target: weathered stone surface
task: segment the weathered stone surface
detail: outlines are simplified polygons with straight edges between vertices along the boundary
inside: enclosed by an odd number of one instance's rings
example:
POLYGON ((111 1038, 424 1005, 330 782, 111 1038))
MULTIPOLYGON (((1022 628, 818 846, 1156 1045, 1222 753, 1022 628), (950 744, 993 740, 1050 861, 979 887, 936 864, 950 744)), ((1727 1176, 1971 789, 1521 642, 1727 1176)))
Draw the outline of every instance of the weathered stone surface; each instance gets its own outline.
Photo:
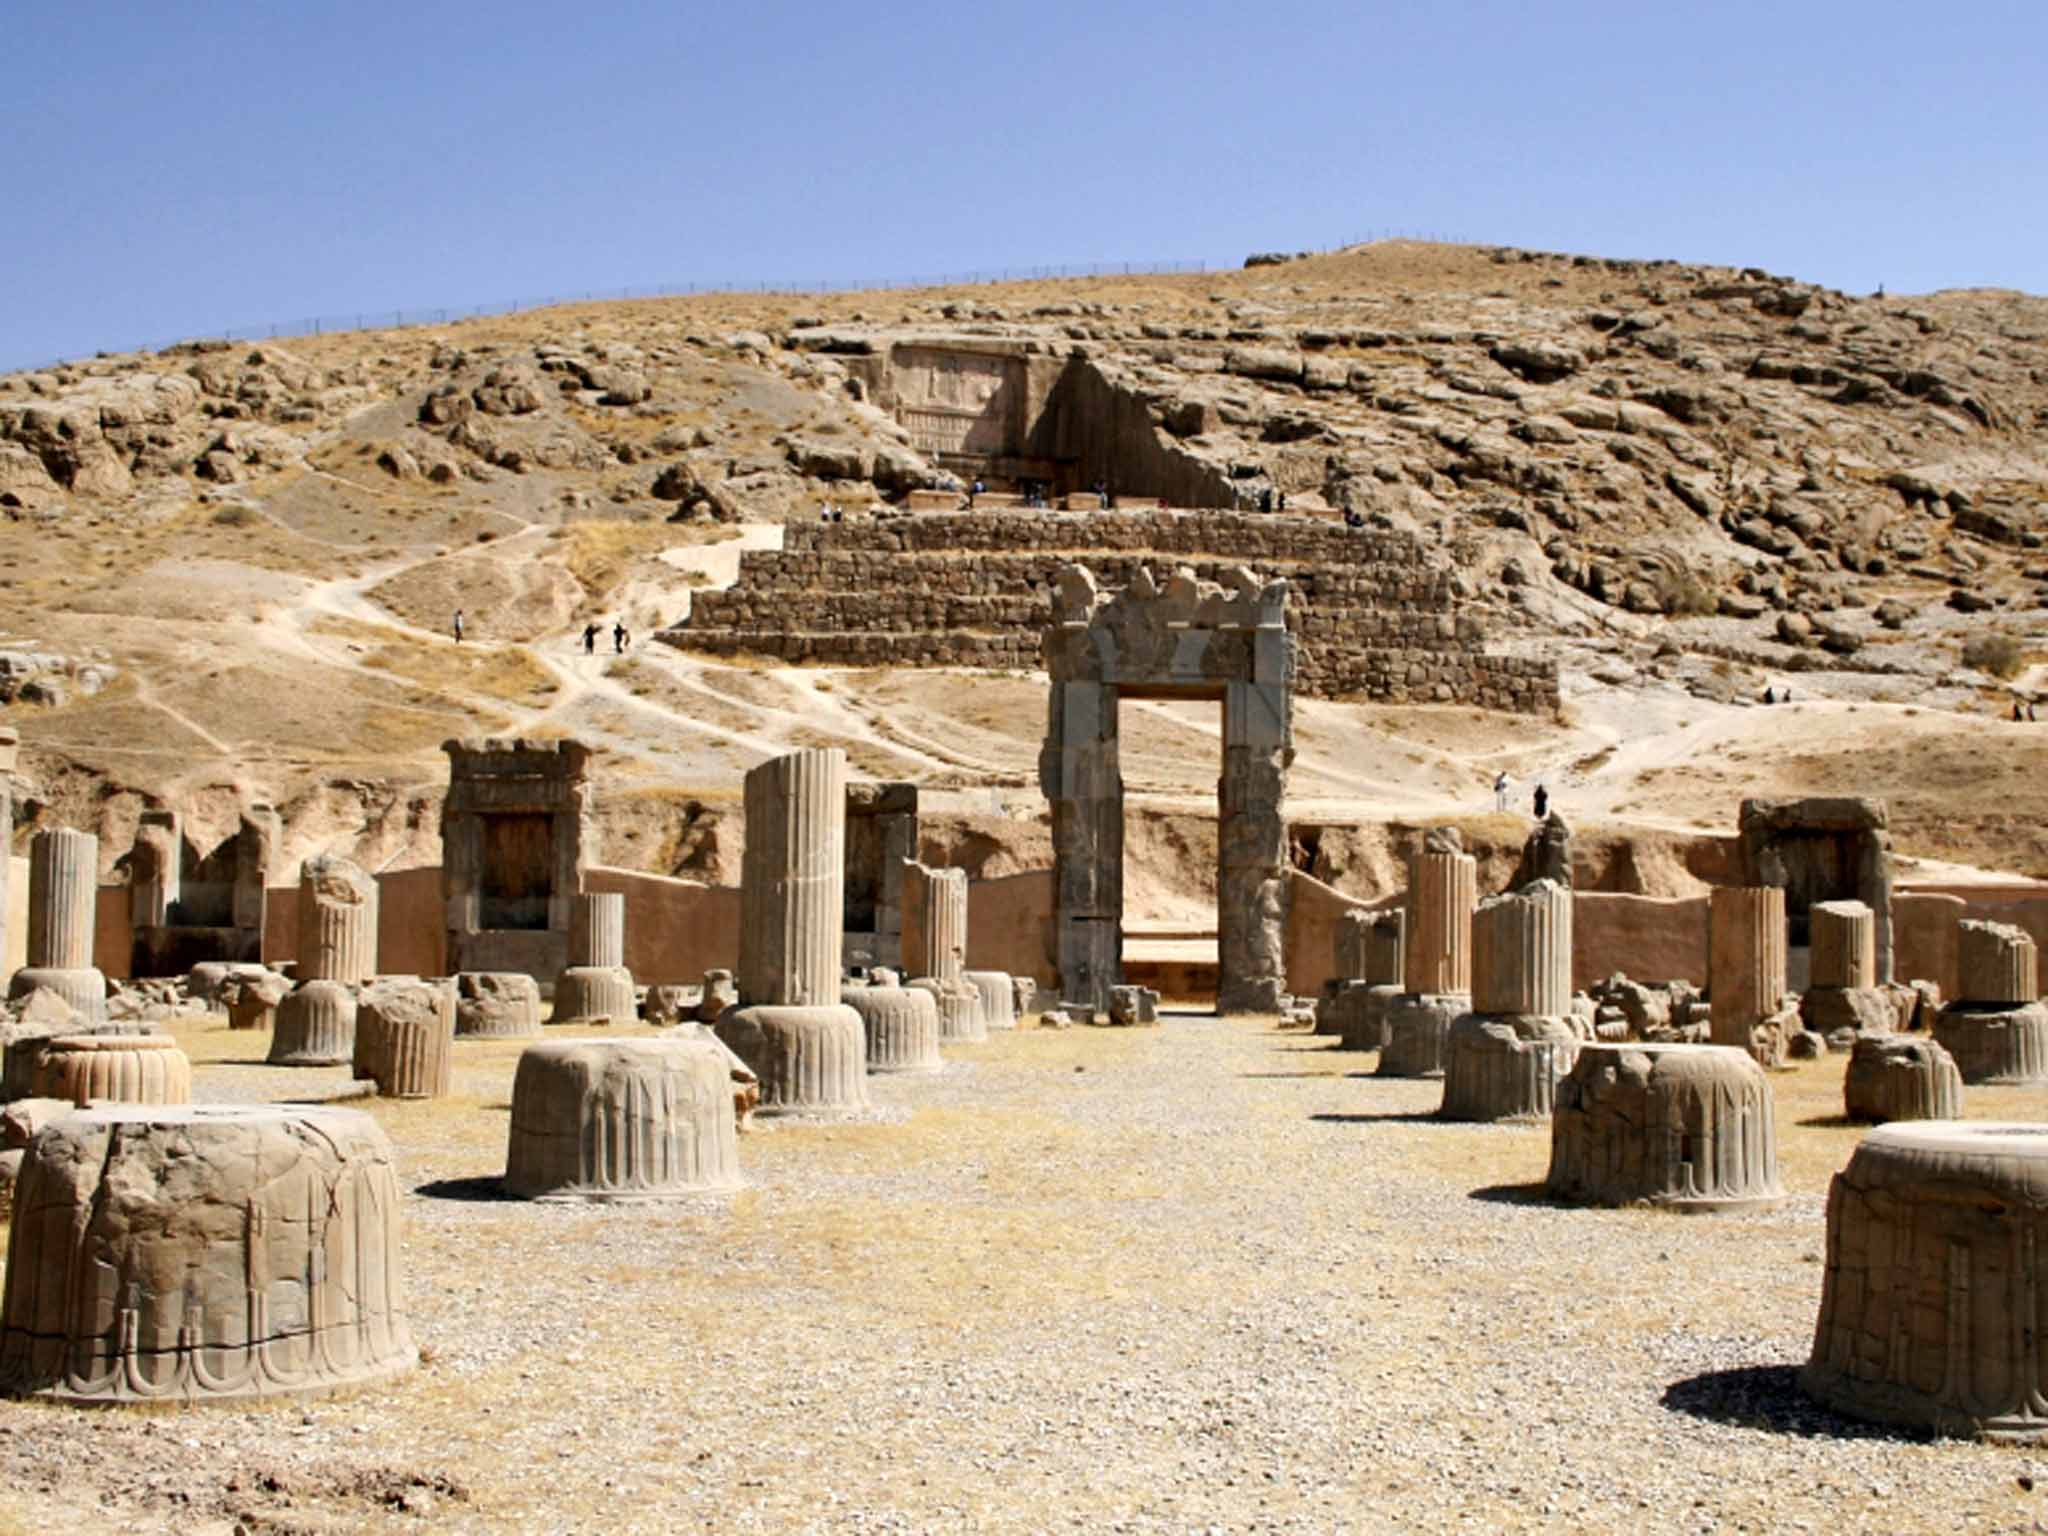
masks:
POLYGON ((397 1099, 440 1098, 451 1093, 456 1004, 452 982, 429 982, 406 978, 384 978, 365 986, 359 994, 352 1060, 354 1078, 374 1081, 380 1096, 397 1099))
POLYGON ((623 1201, 667 1198, 735 1188, 741 1183, 736 1138, 738 1115, 727 1055, 710 1039, 668 1037, 657 1040, 592 1040, 535 1044, 521 1054, 514 1081, 505 1188, 518 1197, 544 1200, 623 1201))
POLYGON ((1011 976, 1008 972, 964 970, 961 979, 975 988, 979 996, 979 1011, 985 1030, 1014 1030, 1017 1024, 1011 976))
POLYGON ((1868 1134, 1830 1186, 1823 1293, 1813 1350, 1800 1383, 1818 1402, 1857 1418, 1946 1434, 2018 1441, 2048 1440, 2048 1327, 2043 1326, 2043 1298, 2048 1295, 2048 1126, 1944 1121, 1885 1125, 1868 1134))
POLYGON ((1450 1028, 1456 1019, 1470 1011, 1470 995, 1403 993, 1388 1000, 1384 1017, 1384 1042, 1375 1075, 1404 1078, 1434 1078, 1442 1075, 1450 1028))
POLYGON ((1877 986, 1875 947, 1875 915, 1868 905, 1859 901, 1816 902, 1810 910, 1810 986, 1818 988, 1870 989, 1877 986))
MULTIPOLYGON (((838 1004, 841 980, 844 892, 845 753, 834 749, 808 749, 769 760, 748 771, 744 785, 746 830, 743 863, 738 990, 744 1004, 830 1009, 838 1004)), ((764 1104, 771 1099, 764 1074, 764 1104)))
POLYGON ((617 969, 624 967, 625 897, 620 893, 581 893, 575 898, 569 934, 569 959, 571 967, 617 969))
POLYGON ((279 1003, 267 1061, 273 1065, 334 1065, 352 1061, 356 1018, 355 990, 338 981, 319 979, 300 983, 279 1003))
POLYGON ((1943 1008, 1934 1023, 1934 1038, 1953 1057, 1965 1084, 2027 1084, 2048 1082, 2048 1004, 2037 1002, 2015 1005, 1994 1003, 1954 1002, 1943 1008))
POLYGON ((623 967, 572 967, 564 970, 556 979, 550 1024, 608 1022, 622 1025, 638 1021, 636 988, 631 973, 623 967))
POLYGON ((1021 1021, 1036 1011, 1038 986, 1033 976, 1013 975, 1011 979, 1014 1017, 1021 1021))
POLYGON ((2033 1003, 2040 997, 2037 949, 2029 933, 2017 926, 1986 921, 1966 920, 1959 923, 1959 1001, 2013 1005, 2033 1003))
POLYGON ((297 976, 301 981, 330 980, 354 986, 376 972, 378 893, 376 881, 356 864, 340 858, 321 856, 304 861, 300 885, 300 937, 297 976))
POLYGON ((918 977, 905 984, 908 988, 925 992, 933 998, 939 1020, 941 1043, 980 1043, 987 1039, 987 1031, 981 1015, 979 993, 963 979, 949 982, 929 977, 918 977))
POLYGON ((1575 1057, 1580 1038, 1568 1020, 1556 1017, 1512 1016, 1473 1013, 1460 1016, 1451 1026, 1446 1039, 1444 1062, 1444 1095, 1439 1114, 1446 1120, 1473 1122, 1548 1119, 1553 1109, 1556 1087, 1575 1057))
MULTIPOLYGON (((578 741, 487 740, 443 742, 441 750, 448 754, 448 793, 441 806, 441 886, 447 909, 447 967, 452 971, 522 971, 531 976, 551 976, 578 962, 569 952, 569 933, 586 866, 597 861, 597 839, 591 824, 590 765, 595 753, 578 741)), ((611 960, 579 963, 617 965, 611 960)))
POLYGON ((1769 1027, 1787 999, 1785 891, 1775 886, 1717 888, 1712 892, 1709 969, 1712 1041, 1748 1051, 1764 1066, 1775 1066, 1782 1059, 1783 1038, 1769 1027))
POLYGON ((80 1021, 97 1024, 107 1019, 107 987, 104 974, 95 968, 76 969, 27 966, 16 971, 10 979, 8 991, 9 1004, 24 1004, 40 991, 62 999, 80 1021))
POLYGON ((1562 1018, 1570 1014, 1572 997, 1572 893, 1570 887, 1543 878, 1515 891, 1480 903, 1472 917, 1472 996, 1474 1013, 1562 1018))
POLYGON ((1768 1078, 1748 1052, 1721 1045, 1597 1044, 1583 1045, 1556 1095, 1548 1190, 1561 1199, 1597 1205, 1651 1204, 1705 1211, 1753 1208, 1781 1201, 1772 1095, 1768 1078))
POLYGON ((537 983, 531 976, 517 972, 466 972, 455 976, 456 998, 455 1034, 459 1037, 519 1037, 541 1034, 541 999, 537 983))
POLYGON ((1471 990, 1472 915, 1477 899, 1477 861, 1468 854, 1427 845, 1410 856, 1405 929, 1404 982, 1412 992, 1424 995, 1465 994, 1471 990))
POLYGON ((733 972, 723 969, 713 969, 706 972, 702 986, 702 994, 697 1016, 702 1023, 715 1024, 725 1011, 738 1004, 739 997, 733 972))
POLYGON ((45 1042, 35 1061, 33 1092, 36 1097, 67 1099, 82 1107, 95 1100, 150 1105, 172 1105, 190 1102, 192 1081, 190 1060, 169 1036, 96 1034, 53 1037, 45 1042))
POLYGON ((932 1072, 944 1069, 940 1050, 940 1022, 936 998, 924 988, 897 986, 860 986, 842 984, 842 1001, 861 1018, 866 1041, 866 1064, 869 1072, 932 1072))
POLYGON ((92 968, 98 880, 98 838, 66 827, 37 833, 31 841, 29 901, 28 966, 56 970, 84 970, 92 968))
POLYGON ((968 882, 965 869, 929 867, 914 861, 906 861, 903 870, 904 929, 902 946, 906 974, 956 984, 964 976, 968 915, 968 882))
POLYGON ((219 986, 219 1003, 225 1007, 230 1029, 274 1029, 277 1009, 292 988, 290 978, 264 967, 233 967, 219 986))
POLYGON ((828 1114, 865 1110, 866 1034, 860 1014, 842 1004, 815 1007, 742 1005, 728 1011, 717 1024, 718 1035, 759 1078, 761 1090, 759 1113, 769 1115, 789 1113, 828 1114))
POLYGON ((1055 866, 1055 937, 1063 998, 1092 1010, 1107 1007, 1109 988, 1121 982, 1123 783, 1118 767, 1119 701, 1126 693, 1171 693, 1223 700, 1224 751, 1219 790, 1218 885, 1219 1011, 1276 1014, 1286 993, 1284 956, 1288 855, 1284 806, 1286 772, 1293 759, 1291 696, 1297 645, 1286 627, 1286 583, 1261 584, 1245 569, 1232 570, 1221 585, 1206 583, 1184 568, 1161 583, 1142 565, 1120 591, 1101 591, 1089 567, 1059 566, 1052 582, 1051 622, 1043 635, 1042 658, 1051 678, 1047 731, 1038 761, 1040 784, 1051 804, 1055 866))
POLYGON ((1936 1041, 1880 1034, 1856 1040, 1844 1081, 1845 1113, 1850 1120, 1875 1123, 1922 1119, 1954 1119, 1961 1116, 1963 1081, 1952 1056, 1936 1041))
POLYGON ((1151 989, 1132 985, 1121 985, 1110 989, 1107 1017, 1110 1024, 1124 1027, 1157 1024, 1159 994, 1151 989))
POLYGON ((323 1107, 111 1105, 79 1111, 43 1130, 31 1145, 18 1187, 0 1327, 0 1390, 87 1402, 200 1401, 326 1391, 373 1382, 409 1369, 418 1360, 400 1297, 400 1191, 389 1142, 373 1120, 358 1111, 323 1107))
POLYGON ((1570 829, 1559 813, 1551 810, 1526 839, 1515 871, 1510 881, 1510 890, 1520 891, 1539 881, 1548 881, 1570 890, 1572 884, 1570 829))
POLYGON ((1892 998, 1885 989, 1813 986, 1799 998, 1799 1015, 1806 1029, 1829 1037, 1844 1029, 1854 1034, 1888 1034, 1897 1027, 1897 1010, 1892 998))
POLYGON ((1800 799, 1750 799, 1741 803, 1739 844, 1742 886, 1781 888, 1790 935, 1809 936, 1813 904, 1851 899, 1869 907, 1873 915, 1874 985, 1893 979, 1892 899, 1893 885, 1887 804, 1882 800, 1846 797, 1811 797, 1800 799))
POLYGON ((656 1027, 673 1027, 687 1020, 694 1021, 701 994, 699 989, 679 984, 660 983, 649 986, 641 1002, 641 1014, 644 1022, 656 1027))

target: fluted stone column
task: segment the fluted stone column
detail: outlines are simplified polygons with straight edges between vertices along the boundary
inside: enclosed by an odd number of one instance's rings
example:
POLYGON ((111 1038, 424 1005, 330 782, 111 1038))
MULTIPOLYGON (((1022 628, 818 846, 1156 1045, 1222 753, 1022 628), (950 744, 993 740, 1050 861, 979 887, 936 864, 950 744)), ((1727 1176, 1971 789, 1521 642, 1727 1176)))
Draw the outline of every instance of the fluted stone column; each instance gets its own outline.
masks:
POLYGON ((1465 993, 1471 990, 1471 918, 1477 900, 1476 861, 1468 854, 1424 850, 1410 857, 1403 982, 1411 992, 1424 995, 1465 993))
POLYGON ((4 969, 5 943, 9 931, 11 858, 13 843, 13 773, 17 763, 19 735, 13 727, 0 726, 0 969, 4 969))
POLYGON ((1810 908, 1811 985, 1816 987, 1871 988, 1876 987, 1875 914, 1867 904, 1857 901, 1818 902, 1810 908))
POLYGON ((570 966, 556 978, 551 1023, 606 1021, 617 1024, 632 1024, 638 1017, 634 979, 623 963, 624 945, 625 897, 620 893, 583 893, 576 896, 569 925, 570 966))
POLYGON ((1942 1009, 1933 1026, 1936 1039, 1952 1054, 1965 1084, 2027 1084, 2048 1081, 2048 1005, 2038 1000, 2038 961, 2035 943, 2025 931, 2012 925, 1970 920, 1959 923, 1960 997, 1942 1009))
POLYGON ((1782 1058, 1782 1040, 1775 1047, 1765 1023, 1779 1014, 1785 1002, 1787 933, 1784 890, 1777 887, 1720 887, 1713 890, 1710 919, 1709 975, 1712 1043, 1744 1049, 1757 1057, 1760 1065, 1775 1066, 1782 1058))
POLYGON ((28 961, 31 967, 73 970, 92 966, 97 893, 97 837, 67 828, 38 833, 32 840, 28 961))
POLYGON ((55 991, 83 1017, 98 1023, 106 1018, 106 985, 104 975, 92 965, 97 901, 98 843, 96 836, 66 828, 38 833, 32 841, 29 895, 28 965, 11 977, 9 998, 25 997, 39 987, 55 991))
POLYGON ((586 893, 576 897, 569 938, 570 962, 572 966, 617 967, 624 965, 625 897, 620 893, 586 893))
POLYGON ((745 838, 738 985, 740 1004, 719 1017, 717 1034, 761 1081, 760 1113, 846 1113, 866 1108, 866 1035, 860 1015, 841 1001, 841 965, 843 953, 845 754, 838 749, 807 749, 765 762, 747 773, 744 786, 745 838))
POLYGON ((375 879, 349 860, 320 855, 303 864, 300 888, 300 932, 297 976, 301 981, 324 980, 356 986, 376 972, 378 891, 375 879))
POLYGON ((839 1002, 843 930, 845 755, 837 749, 808 749, 762 763, 745 776, 746 839, 742 868, 743 897, 738 982, 743 1003, 829 1007, 839 1002))
POLYGON ((181 889, 182 839, 179 815, 169 810, 142 811, 130 857, 131 927, 163 927, 171 923, 171 908, 179 900, 181 889))
POLYGON ((964 979, 968 913, 968 884, 965 870, 954 868, 934 869, 911 860, 905 862, 903 888, 904 914, 903 952, 910 985, 932 992, 939 1011, 942 1042, 974 1042, 987 1038, 977 990, 964 979))
POLYGON ((1572 893, 1567 887, 1542 879, 1522 891, 1496 896, 1480 904, 1473 917, 1472 1007, 1476 1014, 1569 1017, 1572 999, 1572 893))

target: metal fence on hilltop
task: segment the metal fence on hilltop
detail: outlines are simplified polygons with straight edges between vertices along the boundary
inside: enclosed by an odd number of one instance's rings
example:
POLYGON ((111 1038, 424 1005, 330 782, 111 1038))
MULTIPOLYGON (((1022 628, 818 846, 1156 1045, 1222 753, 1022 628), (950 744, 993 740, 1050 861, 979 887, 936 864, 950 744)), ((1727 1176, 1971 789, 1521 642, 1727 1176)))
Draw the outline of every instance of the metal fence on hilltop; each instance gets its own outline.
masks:
MULTIPOLYGON (((93 356, 125 351, 150 353, 176 346, 208 342, 247 343, 372 330, 437 326, 583 303, 684 298, 718 295, 799 297, 854 292, 942 289, 1054 280, 1124 276, 1175 276, 1239 270, 1236 265, 1219 265, 1200 260, 1155 260, 993 268, 902 277, 765 281, 700 282, 572 291, 493 303, 396 309, 362 309, 296 319, 191 331, 126 347, 107 347, 93 356)), ((1458 236, 1389 228, 1374 231, 1338 245, 1286 252, 1290 255, 1327 254, 1362 244, 1395 239, 1456 243, 1458 236)), ((36 371, 88 360, 82 354, 35 363, 0 364, 7 371, 36 371)))

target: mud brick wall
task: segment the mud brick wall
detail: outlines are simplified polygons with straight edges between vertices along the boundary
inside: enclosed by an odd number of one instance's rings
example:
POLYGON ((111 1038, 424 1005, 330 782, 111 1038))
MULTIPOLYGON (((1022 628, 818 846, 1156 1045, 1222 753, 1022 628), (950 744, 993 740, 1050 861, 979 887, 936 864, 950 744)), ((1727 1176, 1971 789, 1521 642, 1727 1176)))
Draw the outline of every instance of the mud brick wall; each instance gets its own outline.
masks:
POLYGON ((1455 575, 1410 535, 1348 528, 1328 520, 1241 513, 1157 511, 1062 513, 1003 509, 788 527, 784 550, 745 552, 734 587, 696 595, 690 619, 660 637, 677 647, 714 655, 757 654, 797 665, 1036 668, 1056 573, 1065 563, 1084 562, 1106 588, 1127 584, 1142 566, 1161 574, 1184 566, 1210 582, 1243 565, 1263 579, 1290 583, 1289 624, 1301 645, 1297 688, 1312 697, 1362 696, 1383 702, 1457 702, 1531 714, 1557 708, 1555 664, 1540 659, 1487 654, 1484 623, 1462 604, 1455 575))

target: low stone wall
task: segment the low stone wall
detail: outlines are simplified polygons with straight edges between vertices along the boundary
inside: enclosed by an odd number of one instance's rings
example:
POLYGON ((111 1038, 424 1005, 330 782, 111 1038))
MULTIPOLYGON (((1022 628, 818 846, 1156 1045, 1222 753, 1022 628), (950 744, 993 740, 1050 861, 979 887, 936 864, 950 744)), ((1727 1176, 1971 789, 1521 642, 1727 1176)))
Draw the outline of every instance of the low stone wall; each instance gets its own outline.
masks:
POLYGON ((1575 892, 1573 911, 1573 988, 1581 991, 1618 971, 1642 982, 1663 982, 1682 979, 1703 986, 1707 983, 1710 896, 1665 898, 1619 893, 1575 892))
POLYGON ((1238 566, 1291 584, 1288 623, 1300 645, 1296 689, 1314 697, 1361 696, 1388 702, 1458 702, 1532 714, 1557 708, 1556 671, 1549 660, 1486 654, 1486 628, 1478 611, 1461 603, 1457 573, 1410 535, 1348 528, 1331 520, 1201 511, 1062 513, 1007 509, 788 526, 782 550, 745 552, 733 587, 695 595, 689 618, 660 637, 678 647, 714 655, 757 654, 792 664, 1036 668, 1057 571, 1070 562, 1085 563, 1106 586, 1125 586, 1142 566, 1159 572, 1185 566, 1203 580, 1219 581, 1238 566))
POLYGON ((1000 878, 970 882, 968 897, 968 932, 965 961, 968 969, 1002 971, 1034 977, 1049 996, 1058 991, 1058 971, 1053 939, 1053 876, 1051 870, 1031 870, 1000 878))

